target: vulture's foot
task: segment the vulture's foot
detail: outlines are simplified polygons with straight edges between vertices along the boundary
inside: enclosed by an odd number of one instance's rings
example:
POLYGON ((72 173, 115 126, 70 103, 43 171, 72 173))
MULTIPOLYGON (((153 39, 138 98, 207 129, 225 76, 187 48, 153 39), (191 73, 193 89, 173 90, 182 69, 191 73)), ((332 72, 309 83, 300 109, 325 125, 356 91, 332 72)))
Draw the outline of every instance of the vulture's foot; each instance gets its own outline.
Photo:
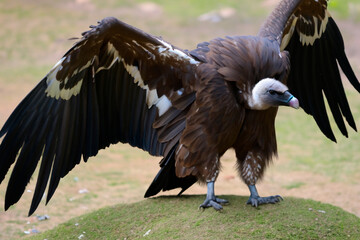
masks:
POLYGON ((276 196, 262 197, 254 197, 250 196, 248 202, 247 200, 247 204, 251 204, 254 207, 258 207, 258 205, 267 204, 272 203, 270 204, 274 204, 284 199, 279 195, 274 195, 276 196))
POLYGON ((266 204, 274 204, 284 199, 279 195, 272 196, 266 197, 261 197, 259 196, 256 188, 255 185, 250 185, 248 186, 251 194, 248 201, 247 200, 247 204, 251 204, 254 207, 258 207, 259 205, 266 204))
POLYGON ((227 200, 223 199, 217 198, 214 193, 214 182, 208 182, 207 185, 207 195, 205 201, 198 207, 201 209, 212 207, 216 210, 221 210, 224 208, 221 206, 229 203, 227 200))
POLYGON ((198 207, 202 209, 203 209, 207 208, 212 207, 216 210, 221 210, 223 209, 222 205, 229 203, 228 200, 217 198, 214 195, 214 199, 206 198, 204 202, 198 207))

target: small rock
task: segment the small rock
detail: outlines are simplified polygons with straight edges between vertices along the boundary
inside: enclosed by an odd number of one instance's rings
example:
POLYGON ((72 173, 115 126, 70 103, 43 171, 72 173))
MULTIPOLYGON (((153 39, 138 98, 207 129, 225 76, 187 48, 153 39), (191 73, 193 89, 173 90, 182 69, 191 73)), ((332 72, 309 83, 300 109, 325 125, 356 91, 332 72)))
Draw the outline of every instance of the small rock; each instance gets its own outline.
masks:
POLYGON ((200 21, 215 22, 213 23, 219 22, 223 19, 221 17, 217 12, 213 11, 211 12, 210 12, 203 14, 198 17, 198 20, 200 21))
POLYGON ((44 221, 49 219, 51 218, 47 215, 38 215, 37 218, 39 221, 44 221))
POLYGON ((160 15, 162 13, 162 9, 161 6, 155 3, 151 2, 145 2, 138 4, 138 7, 141 12, 148 14, 155 14, 160 15))
POLYGON ((86 189, 81 189, 77 192, 79 192, 79 194, 84 194, 90 192, 86 189))
POLYGON ((143 236, 145 237, 146 236, 150 234, 151 230, 150 228, 143 236))
POLYGON ((214 22, 214 23, 222 21, 224 19, 230 18, 231 17, 235 15, 236 11, 235 9, 227 7, 228 8, 223 8, 219 10, 209 11, 211 12, 205 13, 203 14, 198 17, 198 20, 201 21, 214 22))
POLYGON ((222 18, 227 19, 225 18, 229 18, 235 15, 236 14, 236 10, 232 8, 228 7, 224 8, 223 8, 219 10, 219 14, 222 18))

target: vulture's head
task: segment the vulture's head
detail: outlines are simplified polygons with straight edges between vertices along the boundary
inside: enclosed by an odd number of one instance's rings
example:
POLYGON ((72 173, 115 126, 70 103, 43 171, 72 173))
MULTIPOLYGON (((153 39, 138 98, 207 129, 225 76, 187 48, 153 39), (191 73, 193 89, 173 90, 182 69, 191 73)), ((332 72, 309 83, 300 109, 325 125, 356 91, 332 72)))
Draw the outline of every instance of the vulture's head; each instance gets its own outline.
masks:
POLYGON ((236 36, 223 39, 218 39, 214 40, 214 44, 210 45, 211 49, 215 54, 209 54, 209 57, 214 63, 219 65, 218 73, 220 73, 224 79, 231 82, 235 82, 241 100, 243 99, 248 108, 255 110, 265 110, 271 107, 277 107, 283 105, 295 108, 299 108, 299 101, 290 93, 288 88, 285 84, 289 75, 290 63, 289 55, 287 51, 280 52, 279 46, 274 41, 264 38, 249 36, 236 36))
POLYGON ((284 106, 289 106, 298 109, 299 107, 299 103, 298 99, 293 96, 288 90, 287 86, 275 79, 271 78, 265 78, 258 82, 254 87, 252 91, 251 95, 248 100, 248 104, 251 109, 258 110, 263 110, 267 109, 271 107, 275 107, 283 105, 284 106))

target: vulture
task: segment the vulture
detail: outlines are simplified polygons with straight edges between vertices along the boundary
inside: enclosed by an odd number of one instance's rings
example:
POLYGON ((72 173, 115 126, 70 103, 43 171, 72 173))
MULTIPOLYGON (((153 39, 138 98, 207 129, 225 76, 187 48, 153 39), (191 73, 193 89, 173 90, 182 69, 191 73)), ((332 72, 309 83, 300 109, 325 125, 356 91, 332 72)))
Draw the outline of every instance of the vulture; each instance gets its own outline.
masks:
POLYGON ((197 182, 207 184, 207 195, 200 207, 219 210, 229 201, 215 197, 214 186, 221 167, 220 158, 229 149, 235 149, 238 174, 250 191, 249 204, 256 207, 261 204, 276 203, 283 199, 279 195, 260 197, 255 186, 262 177, 265 169, 277 153, 277 146, 274 122, 279 106, 300 107, 308 114, 312 115, 322 133, 336 143, 328 115, 329 110, 343 136, 348 136, 346 123, 356 131, 356 125, 349 106, 341 79, 340 68, 355 89, 360 93, 360 84, 353 71, 345 54, 342 36, 327 8, 327 0, 282 0, 265 22, 256 36, 227 36, 198 44, 197 48, 191 51, 175 47, 161 38, 149 34, 111 17, 102 20, 88 30, 19 104, 0 130, 0 184, 14 163, 5 196, 5 211, 20 199, 37 166, 39 170, 35 189, 29 212, 29 216, 37 209, 47 187, 46 203, 52 198, 61 178, 65 177, 82 159, 86 162, 88 158, 97 154, 99 150, 120 142, 142 149, 156 156, 161 156, 160 169, 144 196, 149 197, 170 189, 181 188, 180 194, 197 182))

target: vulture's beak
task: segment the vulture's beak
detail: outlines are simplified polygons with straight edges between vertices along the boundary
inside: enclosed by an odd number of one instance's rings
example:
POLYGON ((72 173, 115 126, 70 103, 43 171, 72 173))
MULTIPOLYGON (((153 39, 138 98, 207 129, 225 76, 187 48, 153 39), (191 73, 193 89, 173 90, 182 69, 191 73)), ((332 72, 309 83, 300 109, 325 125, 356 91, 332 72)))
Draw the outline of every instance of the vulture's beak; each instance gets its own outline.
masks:
POLYGON ((283 95, 284 106, 285 105, 289 106, 296 109, 300 108, 299 107, 299 102, 297 98, 292 95, 289 91, 285 91, 283 95))

